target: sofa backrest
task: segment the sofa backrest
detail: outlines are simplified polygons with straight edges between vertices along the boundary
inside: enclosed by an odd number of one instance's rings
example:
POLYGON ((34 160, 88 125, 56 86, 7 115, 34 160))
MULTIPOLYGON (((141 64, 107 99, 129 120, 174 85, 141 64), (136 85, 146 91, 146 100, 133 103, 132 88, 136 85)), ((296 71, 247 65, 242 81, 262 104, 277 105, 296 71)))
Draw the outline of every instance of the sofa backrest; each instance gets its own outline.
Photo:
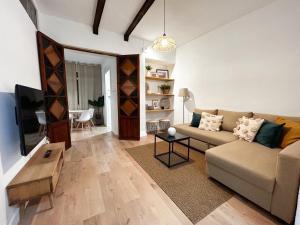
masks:
POLYGON ((224 117, 222 125, 222 130, 233 132, 233 130, 237 125, 237 123, 238 119, 244 116, 248 117, 261 118, 271 122, 274 122, 277 117, 281 117, 298 122, 300 122, 300 117, 296 117, 277 115, 260 113, 246 112, 238 112, 225 110, 219 109, 202 109, 196 108, 193 112, 199 113, 206 112, 215 115, 223 115, 224 117))
POLYGON ((215 115, 217 115, 217 109, 201 109, 197 108, 193 111, 196 113, 202 114, 200 113, 204 112, 209 113, 215 115))
POLYGON ((275 115, 270 114, 258 113, 254 113, 253 116, 255 118, 261 118, 271 122, 274 122, 277 117, 282 117, 286 119, 292 120, 298 122, 300 122, 300 117, 293 117, 289 116, 275 115))
POLYGON ((223 121, 221 128, 223 130, 233 132, 233 130, 237 125, 237 123, 238 119, 244 116, 250 118, 254 115, 253 114, 252 112, 236 112, 232 111, 222 110, 219 109, 218 111, 218 115, 222 115, 224 116, 223 121))

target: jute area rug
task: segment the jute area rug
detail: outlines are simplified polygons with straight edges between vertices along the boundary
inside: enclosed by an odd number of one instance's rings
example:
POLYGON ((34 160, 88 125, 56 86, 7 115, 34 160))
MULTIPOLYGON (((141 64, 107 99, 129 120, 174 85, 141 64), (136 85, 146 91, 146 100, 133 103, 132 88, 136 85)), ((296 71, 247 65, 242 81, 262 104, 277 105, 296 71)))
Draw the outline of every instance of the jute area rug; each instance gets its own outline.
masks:
MULTIPOLYGON (((134 159, 152 178, 169 197, 182 211, 194 224, 198 222, 219 206, 231 198, 234 194, 228 188, 212 179, 207 177, 205 169, 205 159, 204 154, 190 149, 190 161, 180 165, 170 168, 169 168, 153 157, 154 148, 154 144, 149 144, 127 149, 126 150, 134 159)), ((166 142, 158 142, 157 147, 157 152, 167 152, 168 146, 166 142)), ((186 153, 187 148, 178 144, 174 144, 174 149, 182 154, 186 153)))

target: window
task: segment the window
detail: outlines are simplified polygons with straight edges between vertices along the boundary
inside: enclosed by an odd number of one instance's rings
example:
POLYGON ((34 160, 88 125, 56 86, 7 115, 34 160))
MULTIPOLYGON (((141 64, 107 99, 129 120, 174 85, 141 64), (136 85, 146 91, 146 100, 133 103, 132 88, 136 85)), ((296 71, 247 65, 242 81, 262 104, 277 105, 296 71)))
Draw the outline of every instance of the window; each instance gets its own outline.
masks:
POLYGON ((37 28, 37 11, 33 3, 32 4, 32 0, 20 0, 21 4, 22 4, 26 11, 36 28, 37 28))

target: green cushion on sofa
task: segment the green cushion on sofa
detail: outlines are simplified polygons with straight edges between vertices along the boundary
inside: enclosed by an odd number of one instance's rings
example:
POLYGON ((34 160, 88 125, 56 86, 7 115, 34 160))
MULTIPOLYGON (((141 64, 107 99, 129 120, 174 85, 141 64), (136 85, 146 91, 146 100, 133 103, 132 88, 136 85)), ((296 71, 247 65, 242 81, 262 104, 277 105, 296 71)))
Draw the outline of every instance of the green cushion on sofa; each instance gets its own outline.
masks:
POLYGON ((265 121, 258 132, 255 138, 255 141, 267 147, 272 148, 278 147, 278 146, 280 142, 283 131, 284 127, 283 129, 284 124, 277 124, 267 121, 265 121))
POLYGON ((194 112, 193 115, 191 123, 192 128, 193 127, 199 127, 200 122, 201 118, 201 114, 197 113, 194 112))

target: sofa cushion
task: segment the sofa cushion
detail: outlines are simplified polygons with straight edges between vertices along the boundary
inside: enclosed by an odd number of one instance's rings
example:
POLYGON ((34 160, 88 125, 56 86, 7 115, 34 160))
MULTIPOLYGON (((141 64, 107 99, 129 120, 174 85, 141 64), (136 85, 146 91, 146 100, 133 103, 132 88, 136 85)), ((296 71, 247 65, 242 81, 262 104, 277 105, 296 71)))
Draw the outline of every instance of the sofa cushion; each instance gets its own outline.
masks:
POLYGON ((226 131, 221 131, 217 132, 201 130, 198 128, 191 127, 189 124, 180 124, 173 126, 176 128, 177 132, 190 136, 192 138, 211 144, 216 146, 231 142, 237 140, 237 139, 233 134, 233 133, 226 131))
POLYGON ((258 187, 269 192, 273 191, 275 180, 277 157, 281 149, 271 149, 259 144, 254 142, 250 143, 242 140, 238 140, 233 142, 216 147, 210 149, 206 151, 206 158, 207 162, 212 164, 258 187))
POLYGON ((300 123, 292 120, 285 119, 281 117, 279 117, 274 121, 278 124, 284 124, 284 128, 282 142, 281 140, 280 147, 283 148, 284 148, 293 143, 299 140, 300 140, 300 123))
POLYGON ((200 122, 201 118, 201 114, 193 112, 193 118, 192 116, 191 126, 194 127, 199 127, 200 122))
POLYGON ((257 134, 255 138, 255 142, 259 143, 267 147, 272 148, 278 147, 281 140, 282 135, 284 128, 284 123, 282 124, 278 124, 267 121, 264 121, 264 122, 257 134))
POLYGON ((200 119, 199 129, 203 130, 212 131, 219 131, 223 120, 223 116, 221 115, 215 115, 204 112, 201 115, 201 121, 200 119))
POLYGON ((233 130, 236 126, 238 119, 243 117, 244 116, 250 118, 254 115, 253 114, 252 112, 238 112, 223 110, 218 110, 218 115, 222 115, 224 116, 222 125, 222 129, 224 130, 233 132, 233 130))
POLYGON ((217 109, 201 109, 197 108, 193 111, 196 113, 202 114, 202 112, 211 113, 209 114, 217 115, 217 109))
POLYGON ((264 121, 264 119, 256 118, 258 119, 243 117, 241 119, 240 117, 237 127, 232 131, 234 131, 234 135, 249 142, 253 142, 253 139, 254 141, 256 135, 258 132, 264 121))

